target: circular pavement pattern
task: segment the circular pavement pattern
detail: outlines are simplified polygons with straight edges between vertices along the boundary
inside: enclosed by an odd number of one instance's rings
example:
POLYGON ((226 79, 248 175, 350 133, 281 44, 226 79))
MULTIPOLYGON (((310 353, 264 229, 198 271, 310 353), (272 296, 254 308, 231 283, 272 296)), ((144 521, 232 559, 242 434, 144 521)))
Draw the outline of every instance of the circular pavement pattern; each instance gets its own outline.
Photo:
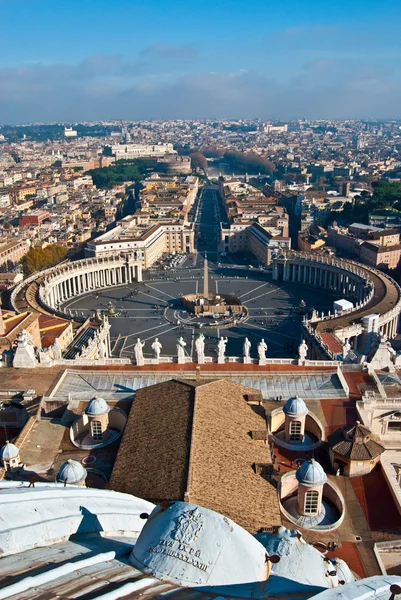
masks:
POLYGON ((187 354, 196 362, 195 339, 201 331, 205 336, 205 355, 216 357, 216 345, 220 335, 228 338, 226 356, 242 356, 244 338, 248 337, 252 344, 251 356, 257 359, 257 345, 263 337, 268 346, 267 356, 274 358, 296 357, 301 337, 300 324, 302 317, 294 312, 303 299, 308 307, 326 311, 332 309, 333 301, 339 299, 338 294, 301 284, 273 281, 270 270, 251 269, 249 264, 234 265, 229 258, 224 258, 225 264, 209 262, 209 290, 218 293, 237 295, 248 309, 249 317, 246 322, 226 327, 211 325, 212 319, 204 319, 205 325, 201 328, 195 324, 191 327, 192 315, 184 310, 179 301, 181 295, 203 291, 203 257, 199 254, 187 256, 180 269, 166 272, 148 271, 143 282, 104 290, 97 293, 86 294, 65 303, 63 307, 87 316, 92 315, 96 309, 113 311, 117 315, 110 319, 113 356, 133 357, 137 336, 146 343, 144 350, 145 357, 152 357, 151 344, 157 336, 163 347, 160 355, 177 356, 176 341, 181 336, 185 339, 187 354))

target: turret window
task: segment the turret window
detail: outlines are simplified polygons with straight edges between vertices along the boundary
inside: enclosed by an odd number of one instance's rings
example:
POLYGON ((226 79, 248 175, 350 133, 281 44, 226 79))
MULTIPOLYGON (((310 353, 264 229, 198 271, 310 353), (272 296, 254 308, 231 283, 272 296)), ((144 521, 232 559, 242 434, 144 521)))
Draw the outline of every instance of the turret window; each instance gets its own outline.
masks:
POLYGON ((301 439, 301 422, 299 421, 292 421, 290 424, 290 441, 300 441, 301 439))
POLYGON ((306 492, 305 497, 304 513, 306 514, 313 515, 318 513, 319 492, 315 490, 310 490, 306 492))
POLYGON ((91 426, 92 436, 93 441, 100 441, 103 439, 103 435, 101 423, 100 421, 95 420, 91 422, 91 426))

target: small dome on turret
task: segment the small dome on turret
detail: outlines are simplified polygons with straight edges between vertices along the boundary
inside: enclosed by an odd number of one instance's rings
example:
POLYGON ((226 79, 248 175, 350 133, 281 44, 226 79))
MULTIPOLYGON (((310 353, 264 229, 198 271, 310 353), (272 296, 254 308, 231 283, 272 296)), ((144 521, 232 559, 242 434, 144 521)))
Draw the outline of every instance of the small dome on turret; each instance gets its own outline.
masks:
POLYGON ((308 409, 304 401, 296 395, 296 396, 289 399, 285 404, 283 408, 284 413, 289 416, 300 416, 308 414, 308 409))
POLYGON ((56 477, 56 482, 72 485, 81 485, 85 481, 87 474, 86 470, 79 462, 69 459, 62 465, 56 477))
POLYGON ((85 410, 85 414, 89 416, 101 416, 107 414, 110 410, 110 408, 104 399, 100 397, 96 396, 90 400, 85 410))
POLYGON ((0 459, 3 460, 11 460, 19 455, 19 451, 17 447, 13 444, 8 441, 7 441, 5 445, 1 448, 0 453, 0 459))
POLYGON ((307 486, 324 485, 327 481, 327 476, 322 467, 319 463, 312 458, 310 461, 306 461, 300 466, 296 472, 296 477, 299 483, 307 486))

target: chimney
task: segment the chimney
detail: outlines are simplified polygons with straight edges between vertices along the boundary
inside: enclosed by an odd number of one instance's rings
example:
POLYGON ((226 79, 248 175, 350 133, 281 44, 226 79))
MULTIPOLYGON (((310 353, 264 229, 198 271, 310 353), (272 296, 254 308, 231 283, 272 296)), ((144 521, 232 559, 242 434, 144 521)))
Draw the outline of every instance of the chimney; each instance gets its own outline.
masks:
POLYGON ((201 373, 200 366, 197 366, 196 369, 196 380, 198 383, 201 379, 201 373))

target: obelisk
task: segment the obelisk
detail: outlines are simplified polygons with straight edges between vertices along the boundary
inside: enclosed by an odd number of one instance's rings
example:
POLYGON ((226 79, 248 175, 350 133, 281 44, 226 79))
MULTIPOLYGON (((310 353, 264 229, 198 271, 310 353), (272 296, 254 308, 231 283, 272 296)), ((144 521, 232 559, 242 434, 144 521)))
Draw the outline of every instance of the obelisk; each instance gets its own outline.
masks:
POLYGON ((204 267, 204 286, 203 297, 206 299, 208 299, 209 295, 208 280, 208 264, 207 255, 205 252, 204 267))

